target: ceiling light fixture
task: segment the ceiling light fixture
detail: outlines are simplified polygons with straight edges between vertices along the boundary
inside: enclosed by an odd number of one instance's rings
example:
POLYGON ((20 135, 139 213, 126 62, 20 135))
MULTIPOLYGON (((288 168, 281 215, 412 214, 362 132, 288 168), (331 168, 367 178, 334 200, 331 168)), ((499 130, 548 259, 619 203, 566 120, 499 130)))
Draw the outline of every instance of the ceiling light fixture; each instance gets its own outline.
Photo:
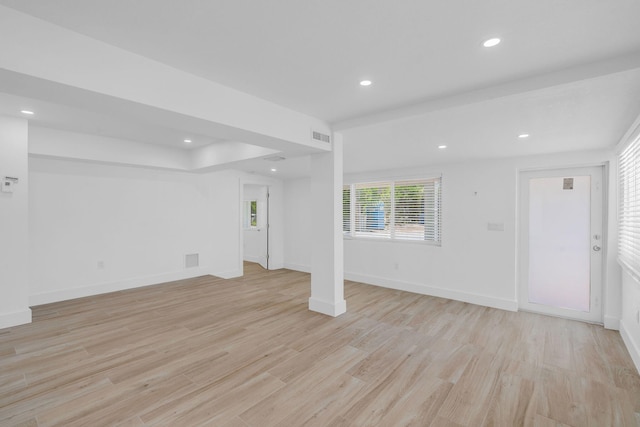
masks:
POLYGON ((184 143, 188 143, 186 144, 192 143, 192 140, 190 139, 184 139, 184 143))
POLYGON ((521 139, 525 139, 529 137, 531 135, 524 133, 517 136, 519 137, 517 138, 521 139))
POLYGON ((277 172, 277 170, 278 169, 274 168, 269 169, 272 171, 270 172, 277 172))
POLYGON ((372 81, 368 80, 362 80, 361 82, 360 80, 360 85, 363 86, 370 86, 372 83, 372 81))
POLYGON ((497 45, 501 42, 501 39, 499 38, 491 38, 484 41, 483 44, 484 47, 493 47, 497 45))
POLYGON ((438 147, 439 149, 443 149, 447 148, 447 145, 439 145, 438 147))
POLYGON ((21 114, 22 113, 26 115, 34 115, 34 112, 29 110, 21 110, 21 114))

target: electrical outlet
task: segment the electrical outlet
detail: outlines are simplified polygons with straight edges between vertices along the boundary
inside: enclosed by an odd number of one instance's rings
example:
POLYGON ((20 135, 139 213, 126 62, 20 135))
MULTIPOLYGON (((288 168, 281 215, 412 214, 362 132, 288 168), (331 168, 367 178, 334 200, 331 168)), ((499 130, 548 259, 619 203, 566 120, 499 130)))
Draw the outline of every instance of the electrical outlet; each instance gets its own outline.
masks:
POLYGON ((99 270, 103 270, 104 268, 104 261, 98 261, 97 263, 97 267, 99 270))

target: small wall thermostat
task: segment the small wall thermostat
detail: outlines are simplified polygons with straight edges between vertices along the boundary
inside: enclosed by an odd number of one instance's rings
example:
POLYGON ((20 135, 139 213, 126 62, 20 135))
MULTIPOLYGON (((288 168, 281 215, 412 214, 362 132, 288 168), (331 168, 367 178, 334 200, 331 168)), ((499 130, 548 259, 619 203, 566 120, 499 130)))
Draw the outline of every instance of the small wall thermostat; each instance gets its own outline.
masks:
POLYGON ((1 186, 1 191, 5 193, 13 193, 14 189, 14 186, 18 183, 18 179, 17 178, 9 177, 5 177, 2 179, 1 186))

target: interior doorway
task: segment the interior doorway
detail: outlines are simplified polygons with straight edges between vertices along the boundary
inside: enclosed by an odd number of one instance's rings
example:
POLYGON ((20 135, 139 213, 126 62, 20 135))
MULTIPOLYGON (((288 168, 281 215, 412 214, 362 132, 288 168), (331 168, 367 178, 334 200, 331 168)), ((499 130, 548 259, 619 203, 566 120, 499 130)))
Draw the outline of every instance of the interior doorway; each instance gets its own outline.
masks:
POLYGON ((243 257, 244 261, 255 262, 259 264, 265 269, 269 269, 269 187, 265 185, 243 184, 243 191, 242 217, 243 231, 243 257))
POLYGON ((604 246, 603 229, 603 167, 590 167, 524 172, 520 174, 520 232, 519 307, 525 310, 592 322, 602 323, 602 272, 604 246))

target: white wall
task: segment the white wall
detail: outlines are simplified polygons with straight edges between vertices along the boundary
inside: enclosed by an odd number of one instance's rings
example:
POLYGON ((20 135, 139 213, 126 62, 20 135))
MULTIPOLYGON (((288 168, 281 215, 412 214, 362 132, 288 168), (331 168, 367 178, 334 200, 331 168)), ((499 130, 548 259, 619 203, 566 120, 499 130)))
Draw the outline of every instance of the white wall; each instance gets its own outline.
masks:
MULTIPOLYGON (((345 239, 345 278, 362 282, 450 298, 511 310, 517 309, 516 277, 517 195, 519 170, 598 164, 612 160, 614 155, 608 151, 587 152, 440 165, 411 170, 387 171, 345 176, 345 183, 422 175, 443 175, 443 230, 442 247, 413 243, 345 239), (487 231, 487 222, 504 222, 504 232, 487 231)), ((309 180, 298 180, 285 182, 287 231, 285 241, 285 267, 306 271, 310 264, 310 254, 308 249, 309 227, 309 180)), ((620 294, 619 282, 614 279, 620 270, 613 255, 607 258, 605 288, 605 315, 618 320, 620 313, 619 300, 620 294)), ((609 218, 609 245, 615 245, 615 214, 609 218)), ((613 182, 609 188, 616 188, 613 182)))
POLYGON ((14 187, 14 193, 6 193, 0 192, 0 328, 8 327, 31 322, 31 312, 28 305, 28 214, 29 188, 28 165, 28 126, 26 120, 0 116, 0 184, 5 176, 18 178, 19 182, 14 187))
POLYGON ((30 301, 32 305, 206 274, 230 277, 241 273, 239 238, 240 217, 239 208, 238 173, 231 171, 199 175, 186 173, 38 158, 30 160, 30 196, 29 223, 32 231, 30 235, 30 301), (199 253, 200 268, 184 268, 184 255, 191 253, 199 253))
POLYGON ((311 269, 311 193, 311 182, 309 178, 290 180, 284 181, 284 221, 286 225, 283 244, 284 248, 284 267, 289 269, 307 272, 310 273, 311 269))

